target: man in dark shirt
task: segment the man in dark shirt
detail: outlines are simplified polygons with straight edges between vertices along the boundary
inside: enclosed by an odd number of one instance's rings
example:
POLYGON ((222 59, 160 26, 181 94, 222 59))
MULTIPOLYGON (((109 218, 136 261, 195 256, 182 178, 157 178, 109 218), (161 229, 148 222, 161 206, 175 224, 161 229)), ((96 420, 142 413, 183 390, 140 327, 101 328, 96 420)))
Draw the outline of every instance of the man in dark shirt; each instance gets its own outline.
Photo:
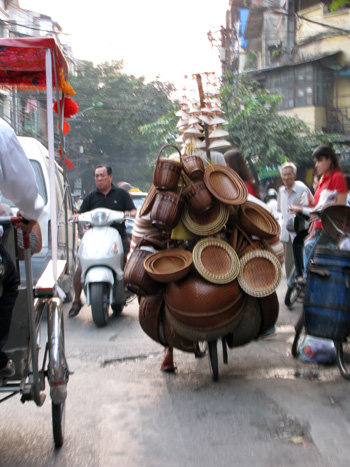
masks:
MULTIPOLYGON (((124 212, 126 216, 135 217, 137 211, 131 197, 127 191, 117 187, 112 184, 112 180, 113 176, 111 167, 103 165, 95 168, 94 173, 96 188, 85 197, 77 214, 72 218, 76 219, 80 213, 83 213, 100 207, 124 212)), ((71 308, 69 312, 69 317, 73 317, 77 316, 83 306, 80 297, 82 291, 81 276, 81 267, 78 263, 74 278, 74 283, 75 297, 71 308)), ((125 258, 130 248, 128 237, 127 238, 125 222, 113 225, 121 235, 124 251, 125 258)))

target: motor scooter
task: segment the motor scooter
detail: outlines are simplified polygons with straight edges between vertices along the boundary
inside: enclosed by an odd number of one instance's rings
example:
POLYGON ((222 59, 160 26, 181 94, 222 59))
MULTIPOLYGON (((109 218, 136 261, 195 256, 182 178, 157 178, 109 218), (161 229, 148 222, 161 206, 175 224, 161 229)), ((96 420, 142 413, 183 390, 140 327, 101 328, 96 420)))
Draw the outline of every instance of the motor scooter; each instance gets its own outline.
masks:
POLYGON ((83 224, 88 223, 90 227, 85 232, 80 242, 78 253, 78 257, 82 271, 81 279, 86 297, 86 301, 87 305, 91 305, 92 316, 93 320, 97 327, 104 327, 107 323, 110 305, 115 315, 121 313, 127 301, 133 294, 124 287, 123 278, 124 256, 124 251, 121 236, 118 230, 111 225, 115 223, 120 223, 124 221, 124 213, 120 211, 116 211, 103 208, 98 208, 78 215, 78 222, 83 224))

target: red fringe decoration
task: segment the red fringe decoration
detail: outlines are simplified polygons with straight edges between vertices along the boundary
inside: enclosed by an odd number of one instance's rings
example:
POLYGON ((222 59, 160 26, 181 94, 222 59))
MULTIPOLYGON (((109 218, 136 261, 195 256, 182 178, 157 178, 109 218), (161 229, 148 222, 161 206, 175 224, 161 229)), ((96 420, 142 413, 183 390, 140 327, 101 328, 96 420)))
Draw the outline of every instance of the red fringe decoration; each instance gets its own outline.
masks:
MULTIPOLYGON (((65 97, 64 100, 64 118, 69 118, 74 115, 79 111, 79 107, 77 103, 73 101, 73 99, 65 97)), ((58 113, 58 104, 56 100, 53 105, 53 109, 55 113, 58 113)), ((60 99, 60 108, 62 108, 62 99, 60 99)))

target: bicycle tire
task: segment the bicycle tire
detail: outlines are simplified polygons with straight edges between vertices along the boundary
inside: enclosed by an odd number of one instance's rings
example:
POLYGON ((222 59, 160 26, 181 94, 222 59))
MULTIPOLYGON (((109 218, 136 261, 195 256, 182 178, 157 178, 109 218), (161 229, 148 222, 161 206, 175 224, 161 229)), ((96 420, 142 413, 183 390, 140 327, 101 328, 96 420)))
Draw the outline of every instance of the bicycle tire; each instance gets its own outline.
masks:
POLYGON ((286 306, 290 308, 293 306, 297 299, 299 295, 299 291, 296 285, 293 287, 288 287, 285 297, 285 298, 284 302, 286 306))
POLYGON ((64 441, 65 421, 65 401, 60 404, 54 404, 52 401, 52 424, 55 447, 58 448, 62 446, 64 441))
POLYGON ((334 341, 337 353, 337 364, 342 377, 346 380, 350 380, 350 337, 347 337, 344 341, 340 342, 334 341))
POLYGON ((219 374, 218 365, 218 364, 218 363, 217 341, 209 341, 208 344, 208 348, 209 360, 212 373, 212 378, 214 382, 218 381, 219 374))
POLYGON ((294 339, 292 345, 291 352, 293 357, 296 358, 299 356, 298 346, 301 335, 304 328, 304 317, 302 312, 295 326, 295 334, 294 339))
POLYGON ((65 356, 65 345, 64 322, 62 306, 62 301, 56 298, 50 300, 48 315, 48 346, 49 354, 48 371, 47 373, 50 386, 50 394, 52 402, 52 425, 54 442, 56 447, 61 447, 64 440, 65 418, 65 402, 67 394, 67 385, 69 377, 69 371, 65 356))

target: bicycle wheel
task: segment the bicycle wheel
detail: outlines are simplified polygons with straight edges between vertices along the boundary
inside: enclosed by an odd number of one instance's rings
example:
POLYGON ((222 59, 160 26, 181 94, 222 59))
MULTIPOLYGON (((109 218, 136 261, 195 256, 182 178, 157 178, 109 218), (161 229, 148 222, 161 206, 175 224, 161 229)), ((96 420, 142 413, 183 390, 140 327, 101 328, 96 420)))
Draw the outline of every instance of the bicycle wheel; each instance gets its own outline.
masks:
POLYGON ((349 336, 342 342, 334 342, 337 352, 337 364, 340 372, 343 378, 347 380, 350 380, 350 338, 349 336))
POLYGON ((62 303, 61 299, 55 298, 50 300, 48 312, 48 346, 49 354, 48 371, 47 373, 50 386, 50 394, 52 402, 52 423, 54 442, 56 447, 61 447, 64 439, 65 415, 65 402, 67 395, 67 385, 69 377, 69 371, 67 362, 65 356, 65 346, 64 325, 62 303))
POLYGON ((212 374, 213 381, 218 381, 219 374, 218 369, 218 360, 217 345, 217 341, 209 341, 208 344, 209 358, 212 374))
POLYGON ((303 338, 304 337, 304 333, 302 333, 304 326, 304 317, 303 312, 302 312, 295 326, 295 334, 293 342, 291 351, 294 358, 296 358, 299 356, 298 347, 299 342, 301 337, 303 338))
POLYGON ((288 287, 285 297, 285 298, 284 302, 286 306, 290 308, 293 306, 297 299, 299 295, 299 291, 297 286, 293 286, 295 287, 288 287))
POLYGON ((54 441, 56 448, 62 447, 64 439, 65 419, 65 402, 58 404, 54 404, 52 401, 52 424, 54 441))

